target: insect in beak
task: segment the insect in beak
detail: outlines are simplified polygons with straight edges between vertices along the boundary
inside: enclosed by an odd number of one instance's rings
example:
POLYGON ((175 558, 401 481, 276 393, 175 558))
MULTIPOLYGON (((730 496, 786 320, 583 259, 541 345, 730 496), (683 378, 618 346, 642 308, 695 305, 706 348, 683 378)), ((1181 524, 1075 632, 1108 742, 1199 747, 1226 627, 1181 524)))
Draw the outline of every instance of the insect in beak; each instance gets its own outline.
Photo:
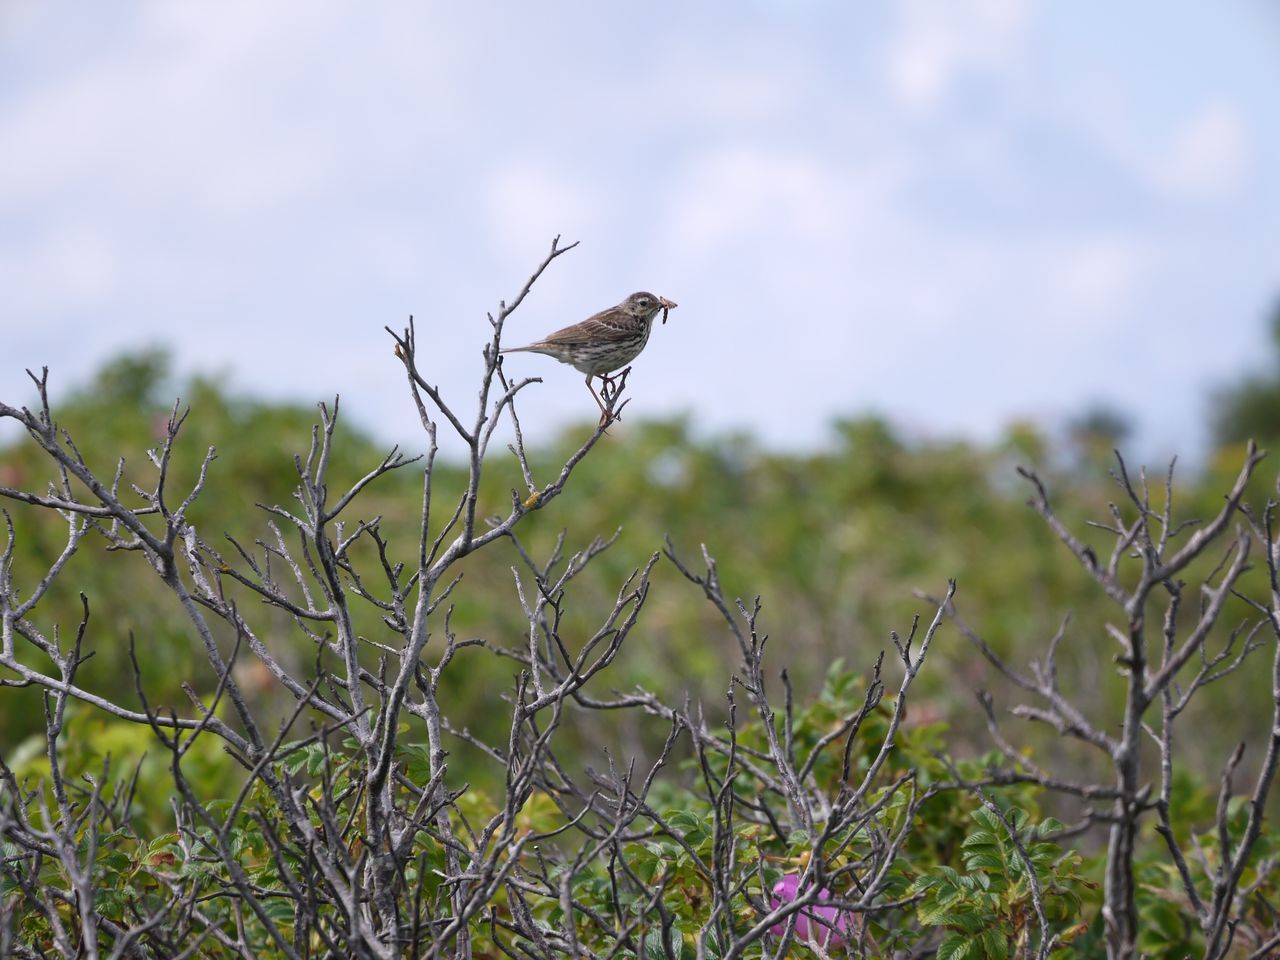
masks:
POLYGON ((663 310, 663 325, 667 322, 670 310, 677 307, 676 303, 664 297, 660 297, 658 298, 663 310))

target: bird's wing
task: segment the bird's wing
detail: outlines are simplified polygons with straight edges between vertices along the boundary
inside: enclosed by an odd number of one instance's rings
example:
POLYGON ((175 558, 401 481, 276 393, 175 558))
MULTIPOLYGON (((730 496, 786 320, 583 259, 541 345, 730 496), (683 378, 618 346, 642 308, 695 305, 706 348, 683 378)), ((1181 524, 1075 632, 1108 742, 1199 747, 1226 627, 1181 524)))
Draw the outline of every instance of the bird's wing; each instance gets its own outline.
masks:
POLYGON ((594 342, 614 331, 599 320, 598 314, 586 320, 554 332, 543 338, 541 343, 565 346, 594 342))

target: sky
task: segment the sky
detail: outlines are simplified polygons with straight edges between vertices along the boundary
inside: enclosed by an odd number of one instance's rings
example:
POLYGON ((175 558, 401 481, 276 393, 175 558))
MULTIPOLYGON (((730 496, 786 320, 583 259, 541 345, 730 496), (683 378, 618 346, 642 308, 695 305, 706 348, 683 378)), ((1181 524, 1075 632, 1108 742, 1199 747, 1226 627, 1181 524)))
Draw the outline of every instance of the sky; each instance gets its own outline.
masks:
MULTIPOLYGON (((507 325, 506 342, 525 343, 646 289, 680 303, 634 365, 630 417, 689 415, 699 431, 749 431, 774 448, 801 449, 825 442, 834 418, 877 412, 915 436, 993 439, 1021 418, 1059 426, 1097 403, 1127 412, 1146 450, 1194 453, 1204 445, 1208 394, 1271 360, 1264 324, 1280 298, 1280 9, 1268 0, 1071 0, 908 0, 887 4, 778 0, 643 3, 343 3, 309 0, 110 4, 7 0, 0 7, 0 400, 30 402, 24 367, 50 366, 55 399, 117 353, 167 345, 180 371, 222 375, 238 390, 310 403, 341 394, 346 411, 378 436, 415 445, 417 419, 385 330, 417 317, 426 375, 463 409, 472 409, 489 309, 513 297, 556 235, 582 245, 555 263, 507 325)), ((543 356, 515 354, 507 372, 545 378, 525 394, 521 420, 533 441, 596 415, 579 374, 543 356)))

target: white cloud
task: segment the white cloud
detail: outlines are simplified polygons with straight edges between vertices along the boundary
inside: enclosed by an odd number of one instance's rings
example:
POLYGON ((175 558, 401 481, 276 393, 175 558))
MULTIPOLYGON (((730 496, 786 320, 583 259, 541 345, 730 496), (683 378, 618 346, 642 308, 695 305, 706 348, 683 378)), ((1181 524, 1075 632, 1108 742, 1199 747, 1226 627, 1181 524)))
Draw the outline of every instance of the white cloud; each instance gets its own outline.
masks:
POLYGON ((1104 233, 1054 244, 1047 257, 1047 289, 1053 301, 1053 313, 1074 327, 1086 329, 1128 314, 1132 308, 1135 296, 1143 289, 1153 265, 1153 256, 1147 239, 1131 235, 1104 233))
POLYGON ((921 112, 929 112, 941 105, 948 89, 958 75, 967 71, 1000 71, 1011 62, 1023 43, 1030 12, 1027 0, 910 0, 898 6, 897 32, 888 44, 884 67, 889 88, 902 105, 921 112))
POLYGON ((881 206, 901 181, 903 171, 880 161, 859 166, 840 162, 836 156, 789 148, 742 144, 711 149, 691 156, 672 189, 665 224, 677 255, 701 259, 741 242, 758 249, 771 249, 774 256, 828 247, 869 220, 870 209, 881 206))
MULTIPOLYGON (((1155 393, 1142 373, 1115 369, 1098 356, 1177 322, 1190 329, 1212 301, 1274 283, 1275 192, 1259 189, 1252 204, 1183 203, 1230 195, 1275 152, 1274 111, 1230 75, 1176 74, 1122 26, 1101 46, 1095 31, 1115 26, 1106 12, 1065 13, 1082 53, 1067 52, 1035 0, 906 0, 884 19, 853 6, 816 5, 803 16, 780 16, 749 3, 728 18, 686 5, 624 15, 606 4, 511 15, 496 29, 465 5, 405 3, 358 9, 332 2, 232 0, 213 15, 198 6, 152 3, 105 19, 108 41, 56 5, 0 21, 0 51, 21 54, 0 100, 0 323, 28 318, 0 347, 39 357, 49 344, 82 346, 86 371, 96 349, 168 337, 191 367, 226 363, 243 383, 311 398, 340 388, 382 428, 399 404, 379 327, 414 312, 438 340, 441 383, 468 398, 484 308, 517 289, 556 232, 584 245, 550 271, 508 332, 513 339, 571 322, 643 284, 682 303, 636 369, 637 411, 694 409, 714 426, 749 423, 771 441, 815 438, 831 413, 873 406, 939 430, 986 428, 1030 407, 1069 406, 1088 385, 1131 377, 1138 402, 1155 393), (310 329, 304 361, 282 367, 271 344, 293 342, 310 329)), ((521 360, 548 382, 528 397, 546 423, 592 409, 578 378, 542 357, 521 360)), ((26 390, 19 366, 0 370, 0 397, 26 390)), ((1192 356, 1192 336, 1161 341, 1192 356)), ((1243 344, 1254 319, 1232 327, 1243 344)))
POLYGON ((677 250, 696 257, 707 254, 749 234, 771 233, 782 243, 815 242, 838 226, 841 188, 829 169, 812 156, 744 146, 714 150, 692 159, 676 199, 672 204, 671 235, 677 250))
POLYGON ((1174 134, 1167 148, 1150 166, 1151 179, 1158 188, 1169 194, 1190 199, 1217 199, 1237 192, 1242 186, 1248 170, 1250 158, 1249 138, 1239 112, 1229 104, 1215 103, 1205 107, 1189 118, 1174 134))
POLYGON ((494 247, 524 267, 529 263, 531 251, 542 251, 551 237, 559 235, 567 242, 597 233, 602 201, 589 184, 534 160, 503 165, 486 178, 481 192, 487 209, 490 237, 494 247))
POLYGON ((0 304, 13 313, 44 315, 54 303, 60 308, 82 310, 85 305, 114 294, 118 290, 122 269, 118 250, 95 224, 82 222, 66 225, 56 238, 47 237, 0 254, 0 304))
POLYGON ((1159 200, 1203 202, 1223 201, 1241 193, 1250 176, 1255 152, 1254 139, 1261 131, 1255 119, 1245 118, 1242 101, 1211 100, 1188 111, 1183 103, 1175 101, 1175 108, 1154 116, 1142 116, 1140 107, 1123 91, 1089 80, 1087 92, 1069 115, 1078 136, 1089 148, 1116 165, 1159 200), (1171 113, 1175 120, 1165 120, 1171 113))
POLYGON ((344 178, 383 163, 409 170, 453 113, 452 84, 444 80, 454 57, 448 45, 407 9, 396 8, 376 17, 335 4, 301 2, 260 4, 235 0, 212 15, 205 8, 157 3, 137 8, 114 53, 71 51, 43 72, 29 76, 23 96, 4 104, 0 117, 6 148, 0 155, 0 205, 59 201, 79 191, 110 210, 172 215, 179 209, 195 217, 259 217, 265 208, 331 197, 344 178), (334 42, 363 30, 360 43, 380 50, 375 62, 362 61, 358 49, 334 42), (412 90, 414 113, 404 109, 412 90))

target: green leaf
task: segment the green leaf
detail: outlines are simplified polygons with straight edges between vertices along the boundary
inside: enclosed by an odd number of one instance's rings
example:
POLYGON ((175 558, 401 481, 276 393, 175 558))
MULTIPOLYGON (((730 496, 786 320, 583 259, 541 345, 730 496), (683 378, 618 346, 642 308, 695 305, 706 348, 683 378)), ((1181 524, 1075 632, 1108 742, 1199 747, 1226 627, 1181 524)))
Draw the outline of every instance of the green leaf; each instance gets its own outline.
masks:
POLYGON ((326 764, 325 746, 319 742, 308 746, 304 751, 307 756, 307 771, 310 776, 318 776, 324 771, 326 764))
POLYGON ((132 858, 122 851, 114 850, 105 852, 97 858, 97 865, 117 873, 126 873, 132 868, 133 864, 132 858))
POLYGON ((1005 867, 1005 862, 1001 856, 986 850, 968 853, 964 857, 966 864, 970 870, 984 870, 1003 871, 1005 867))
POLYGON ((668 814, 665 818, 666 822, 672 829, 684 834, 692 832, 700 832, 704 829, 702 821, 693 814, 687 811, 680 810, 668 814))
POLYGON ((936 902, 920 906, 917 911, 917 917, 920 923, 925 926, 945 926, 955 923, 958 916, 949 905, 936 902))
POLYGON ((295 906, 293 900, 278 898, 269 898, 263 905, 265 911, 270 918, 277 923, 289 923, 293 921, 295 916, 295 906))
POLYGON ((966 960, 974 955, 974 941, 968 936, 953 934, 944 939, 939 945, 936 954, 936 960, 966 960))
POLYGON ((164 848, 176 844, 179 840, 181 836, 177 833, 168 833, 160 835, 151 841, 147 846, 148 852, 155 852, 164 848))
POLYGON ((981 943, 985 956, 991 960, 1006 960, 1009 954, 1009 937, 1003 932, 998 930, 994 927, 990 927, 981 934, 981 943))
POLYGON ((991 811, 985 807, 978 807, 973 814, 973 818, 985 826, 988 832, 993 835, 997 835, 1004 832, 1004 827, 999 818, 991 811))

